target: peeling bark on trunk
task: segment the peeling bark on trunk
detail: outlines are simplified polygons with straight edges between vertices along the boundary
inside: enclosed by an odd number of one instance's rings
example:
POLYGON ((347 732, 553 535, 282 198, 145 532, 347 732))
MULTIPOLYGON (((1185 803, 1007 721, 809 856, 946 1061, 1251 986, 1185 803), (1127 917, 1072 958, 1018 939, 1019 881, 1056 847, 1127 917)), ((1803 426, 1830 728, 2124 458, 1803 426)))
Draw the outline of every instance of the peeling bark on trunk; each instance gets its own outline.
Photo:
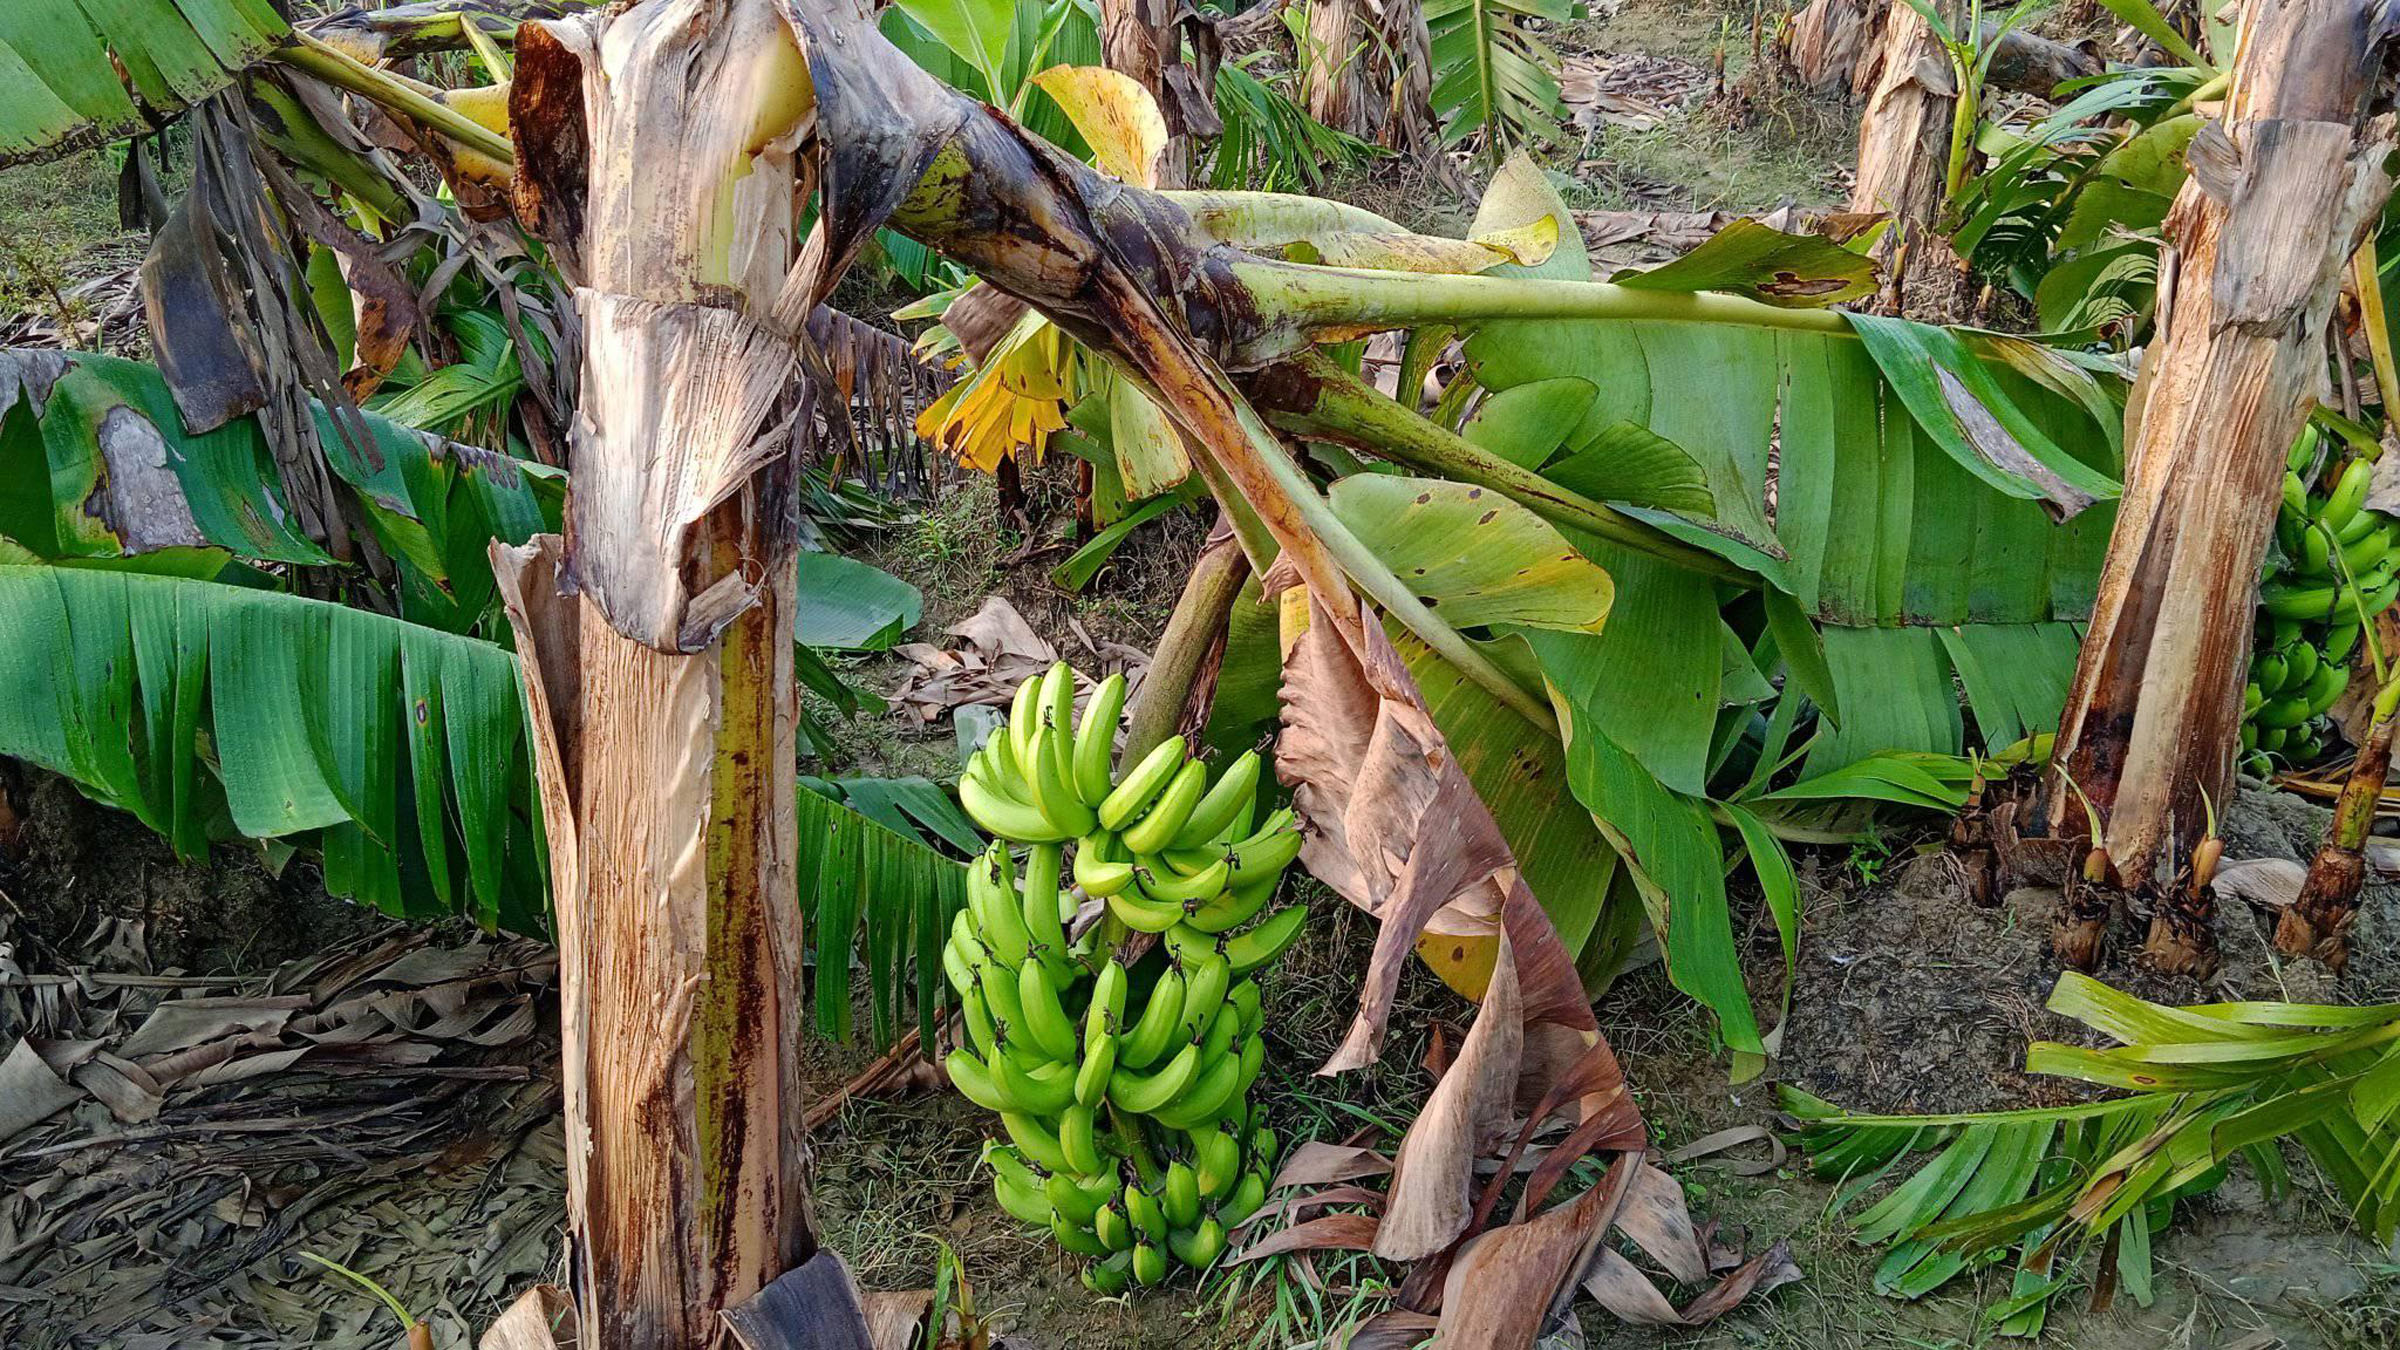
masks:
MULTIPOLYGON (((1888 9, 1877 45, 1874 87, 1867 99, 1859 132, 1856 175, 1849 210, 1890 213, 1893 221, 1872 252, 1885 271, 1879 308, 1932 322, 1958 322, 1971 310, 1973 284, 1961 261, 1934 227, 1942 207, 1957 86, 1950 60, 1934 30, 1912 6, 1895 2, 1888 9)), ((1937 7, 1953 26, 1963 21, 1960 0, 1943 0, 1937 7)))
MULTIPOLYGON (((1880 75, 1879 49, 1869 41, 1883 28, 1885 7, 1865 0, 1812 0, 1784 27, 1783 54, 1804 86, 1821 93, 1843 88, 1862 95, 1874 86, 1880 75)), ((1988 18, 1982 26, 1986 41, 1999 43, 1987 76, 1992 87, 2046 97, 2064 80, 2098 74, 2104 67, 2099 59, 2084 49, 2015 27, 1999 32, 2002 20, 1988 18)))
MULTIPOLYGON (((2128 409, 2126 484, 2046 786, 2049 829, 2080 836, 2086 816, 2070 780, 2097 808, 2114 881, 2132 890, 2172 887, 2205 820, 2204 799, 2229 803, 2260 563, 2279 497, 2284 458, 2323 376, 2324 330, 2349 255, 2391 190, 2381 164, 2393 141, 2388 116, 2368 122, 2365 110, 2386 50, 2377 10, 2343 0, 2254 0, 2245 10, 2224 119, 2194 140, 2191 174, 2166 220, 2160 294, 2170 296, 2128 409)), ((2161 909, 2167 925, 2148 946, 2155 960, 2172 969, 2205 969, 2213 942, 2204 914, 2187 905, 2161 909)))
POLYGON ((817 1252, 804 1183, 806 1153, 795 1025, 801 996, 801 936, 793 899, 795 756, 791 561, 797 544, 784 416, 797 389, 793 327, 768 313, 793 258, 797 176, 792 152, 763 133, 805 111, 808 83, 781 20, 764 0, 656 0, 609 17, 525 27, 512 106, 520 210, 569 260, 584 328, 584 405, 571 435, 567 533, 494 553, 517 642, 535 739, 560 951, 570 1233, 580 1344, 611 1350, 687 1350, 716 1343, 719 1316, 817 1252))
POLYGON ((1384 0, 1380 7, 1369 0, 1308 0, 1306 67, 1302 76, 1307 109, 1319 121, 1398 152, 1439 155, 1440 147, 1430 108, 1431 40, 1420 0, 1384 0))

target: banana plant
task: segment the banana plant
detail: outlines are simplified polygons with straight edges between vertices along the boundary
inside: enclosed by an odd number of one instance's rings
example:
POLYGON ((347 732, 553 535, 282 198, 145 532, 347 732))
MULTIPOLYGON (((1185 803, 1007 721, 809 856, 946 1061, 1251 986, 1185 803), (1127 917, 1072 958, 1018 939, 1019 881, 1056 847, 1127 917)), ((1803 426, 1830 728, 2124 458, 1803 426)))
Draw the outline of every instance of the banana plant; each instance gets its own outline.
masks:
MULTIPOLYGON (((584 294, 587 376, 571 461, 567 535, 500 554, 571 964, 569 1119, 596 1141, 577 1191, 585 1317, 661 1347, 712 1335, 718 1309, 813 1249, 804 1214, 773 1203, 797 1183, 778 1048, 721 1032, 796 996, 788 917, 768 902, 775 860, 791 856, 795 816, 775 794, 789 686, 775 673, 794 610, 782 563, 796 542, 776 511, 789 463, 754 442, 793 366, 803 316, 878 228, 912 237, 1044 313, 1163 413, 1260 576, 1306 588, 1314 646, 1375 653, 1371 625, 1423 651, 1381 677, 1517 736, 1532 758, 1485 761, 1474 792, 1526 801, 1508 849, 1607 863, 1664 936, 1674 977, 1709 1003, 1738 1052, 1765 1050, 1733 960, 1719 812, 1744 839, 1800 829, 1832 790, 1938 799, 1945 781, 1878 741, 1958 741, 1941 640, 1900 626, 2067 624, 2088 581, 2089 529, 2114 491, 2117 373, 2036 344, 1855 316, 1825 306, 1863 293, 1855 256, 1747 230, 1658 271, 1595 283, 1565 210, 1529 162, 1504 170, 1471 239, 1429 239, 1302 198, 1160 194, 1109 179, 912 65, 852 8, 793 0, 655 0, 583 22, 532 27, 514 54, 512 200, 555 252, 609 270, 584 294), (1845 714, 1802 758, 1780 749, 1738 801, 1708 795, 1724 709, 1762 707, 1764 637, 1787 676, 1845 714), (1431 411, 1389 398, 1326 353, 1365 331, 1463 333, 1469 366, 1431 411), (587 1067, 635 1050, 726 1092, 674 1103, 672 1129, 614 1130, 638 1105, 587 1067), (694 1156, 674 1143, 735 1121, 705 1165, 757 1180, 740 1203, 702 1217, 694 1156), (1869 706, 1843 686, 1889 647, 1909 656, 1910 693, 1869 706), (825 189, 818 229, 797 231, 795 143, 825 189), (698 990, 683 1034, 661 1037, 650 999, 658 989, 698 990), (637 995, 595 975, 592 951, 646 953, 637 995), (666 922, 711 935, 703 949, 654 941, 666 922), (730 409, 706 423, 676 416, 687 393, 730 409), (788 245, 765 262, 732 254, 735 239, 788 245), (1727 622, 1724 603, 1759 606, 1748 632, 1727 622), (1775 512, 1766 511, 1768 454, 1780 443, 1775 512), (723 202, 739 219, 690 212, 691 201, 723 202), (2010 557, 2005 576, 1959 559, 2010 557), (1675 729, 1629 724, 1634 707, 1675 729), (1410 530, 1378 529, 1413 505, 1410 530)), ((1602 907, 1563 867, 1544 908, 1602 907)), ((2030 706, 2014 683, 1987 680, 2004 695, 1992 725, 2030 706)))
POLYGON ((1852 1210, 1887 1176, 1901 1180, 1854 1218, 1858 1242, 1890 1249, 1874 1275, 1877 1290, 1900 1298, 1920 1298, 1965 1273, 2015 1257, 2010 1291, 1985 1312, 2002 1335, 2038 1336, 2052 1302, 2082 1275, 2098 1310, 2121 1290, 2146 1307, 2153 1298, 2152 1245, 2182 1202, 2216 1187, 2235 1158, 2245 1160, 2271 1194, 2290 1184, 2278 1144, 2289 1138, 2308 1153, 2363 1232, 2388 1245, 2400 1224, 2400 1005, 2348 1007, 2266 1002, 2164 1008, 2070 971, 2059 979, 2047 1006, 2118 1043, 2103 1050, 2045 1042, 2029 1047, 2026 1069, 2123 1093, 2070 1106, 1945 1115, 1885 1116, 1848 1113, 1787 1085, 1781 1092, 1813 1171, 1846 1184, 1837 1205, 1852 1210))
POLYGON ((1575 17, 1574 0, 1426 0, 1423 7, 1433 64, 1429 100, 1444 146, 1455 146, 1479 136, 1488 163, 1498 164, 1510 148, 1551 144, 1559 140, 1565 109, 1558 79, 1559 58, 1528 21, 1559 25, 1575 17))

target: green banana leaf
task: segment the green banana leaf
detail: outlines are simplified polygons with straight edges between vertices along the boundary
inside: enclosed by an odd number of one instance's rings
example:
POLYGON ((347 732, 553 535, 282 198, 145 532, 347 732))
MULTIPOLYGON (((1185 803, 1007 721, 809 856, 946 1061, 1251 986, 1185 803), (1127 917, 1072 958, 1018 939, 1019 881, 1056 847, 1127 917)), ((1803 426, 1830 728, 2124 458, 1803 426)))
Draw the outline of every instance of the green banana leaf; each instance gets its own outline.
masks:
POLYGON ((66 775, 96 799, 132 812, 188 857, 227 836, 318 845, 329 890, 397 915, 426 918, 465 912, 487 926, 541 930, 544 863, 513 657, 495 645, 316 600, 213 582, 78 568, 0 565, 0 684, 0 751, 66 775))
MULTIPOLYGON (((287 486, 254 414, 198 436, 187 432, 163 377, 150 365, 97 354, 0 349, 0 532, 47 560, 125 559, 162 550, 214 550, 221 556, 305 566, 331 564, 325 549, 296 530, 287 486)), ((356 454, 320 412, 320 438, 333 479, 354 499, 377 544, 398 565, 403 616, 448 631, 465 631, 487 612, 494 592, 486 550, 494 537, 513 544, 558 526, 564 475, 545 466, 416 432, 372 413, 361 414, 374 457, 356 454)))
POLYGON ((896 787, 872 788, 873 780, 848 780, 824 786, 840 793, 848 805, 805 784, 798 795, 799 849, 795 862, 799 901, 806 915, 805 929, 813 955, 811 1025, 819 1032, 847 1042, 853 1034, 853 953, 863 940, 871 1031, 877 1047, 888 1047, 895 1040, 902 990, 912 989, 921 1043, 934 1045, 933 1018, 949 996, 940 957, 954 918, 965 902, 965 865, 933 849, 913 830, 900 834, 861 809, 873 802, 876 817, 896 799, 908 800, 911 816, 921 809, 939 815, 925 795, 928 791, 955 814, 946 794, 929 782, 914 790, 902 779, 896 787))
POLYGON ((880 569, 838 554, 806 551, 797 558, 798 598, 794 616, 796 637, 805 646, 823 651, 884 651, 897 644, 922 617, 922 596, 916 587, 880 569))
POLYGON ((150 130, 150 118, 170 115, 226 86, 239 71, 265 58, 291 30, 270 0, 14 0, 0 7, 0 167, 150 130))
POLYGON ((1889 1248, 1874 1277, 1879 1291, 1901 1298, 1920 1298, 1963 1272, 2017 1255, 2011 1289, 1985 1313, 2004 1335, 2038 1335, 2049 1302, 2095 1254, 2121 1289, 2146 1306, 2152 1296, 2151 1239, 2173 1220, 2178 1202, 2213 1188, 2236 1157, 2246 1160, 2272 1194, 2288 1183, 2276 1142, 2288 1136, 2311 1155, 2361 1228, 2381 1243, 2400 1230, 2400 1050, 2400 1004, 2361 1008, 2272 1003, 2161 1007, 2072 972, 2062 976, 2047 1006, 2121 1043, 2106 1051, 2037 1042, 2028 1052, 2027 1069, 2134 1091, 2065 1107, 1949 1115, 1889 1116, 1848 1113, 1787 1085, 1782 1105, 1799 1123, 1794 1137, 1816 1174, 1850 1182, 1835 1204, 1854 1208, 1887 1176, 1908 1168, 1907 1176, 1853 1218, 1859 1242, 1889 1248))

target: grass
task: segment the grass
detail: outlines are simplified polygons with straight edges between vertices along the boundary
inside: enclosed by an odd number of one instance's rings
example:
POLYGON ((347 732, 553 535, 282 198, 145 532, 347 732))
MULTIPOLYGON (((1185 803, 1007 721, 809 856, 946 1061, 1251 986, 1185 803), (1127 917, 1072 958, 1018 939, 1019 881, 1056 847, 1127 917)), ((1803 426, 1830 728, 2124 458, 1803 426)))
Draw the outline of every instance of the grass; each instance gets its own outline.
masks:
POLYGON ((23 166, 0 174, 0 264, 0 315, 29 312, 51 318, 80 317, 80 307, 62 295, 75 282, 95 270, 96 255, 105 252, 107 266, 122 266, 138 260, 144 244, 143 236, 119 229, 116 200, 117 151, 103 149, 83 152, 46 163, 23 166))

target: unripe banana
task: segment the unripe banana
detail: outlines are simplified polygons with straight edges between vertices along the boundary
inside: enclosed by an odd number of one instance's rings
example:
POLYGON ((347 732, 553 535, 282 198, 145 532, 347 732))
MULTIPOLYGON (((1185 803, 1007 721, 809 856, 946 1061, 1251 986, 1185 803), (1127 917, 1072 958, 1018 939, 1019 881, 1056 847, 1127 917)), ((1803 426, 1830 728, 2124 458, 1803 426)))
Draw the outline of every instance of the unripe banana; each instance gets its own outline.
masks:
POLYGON ((1095 1215, 1092 1226, 1103 1245, 1113 1252, 1126 1252, 1134 1243, 1134 1228, 1123 1210, 1113 1203, 1101 1208, 1095 1215))
POLYGON ((1188 747, 1178 735, 1153 748, 1110 792, 1097 810, 1098 823, 1108 830, 1117 831, 1152 802, 1178 774, 1185 763, 1188 747))
POLYGON ((1229 1197, 1217 1206, 1216 1215, 1227 1228, 1236 1228, 1255 1214, 1265 1201, 1267 1190, 1267 1178, 1262 1171, 1254 1169, 1244 1173, 1229 1197))
POLYGON ((1011 738, 1013 757, 1020 770, 1030 765, 1035 733, 1039 725, 1039 709, 1043 677, 1038 675, 1021 682, 1014 696, 1005 730, 1011 738))
POLYGON ((1085 835, 1078 844, 1073 865, 1075 883, 1088 896, 1104 899, 1122 892, 1133 883, 1134 868, 1131 862, 1111 859, 1106 843, 1110 836, 1096 833, 1085 835))
POLYGON ((1241 1148, 1233 1135, 1221 1129, 1206 1128, 1190 1132, 1194 1161, 1194 1170, 1202 1195, 1212 1201, 1225 1198, 1241 1174, 1241 1148))
POLYGON ((1215 1217, 1201 1219, 1196 1228, 1170 1236, 1170 1246, 1175 1255, 1194 1271, 1208 1270, 1225 1247, 1225 1230, 1215 1217))
POLYGON ((2320 654, 2317 648, 2305 641, 2293 645, 2288 651, 2282 689, 2287 692, 2299 686, 2304 686, 2315 678, 2320 667, 2320 654))
POLYGON ((2347 465, 2329 495, 2324 509, 2317 519, 2328 529, 2338 531, 2349 523, 2362 506, 2372 482, 2373 464, 2364 458, 2354 458, 2347 465))
POLYGON ((2395 531, 2391 522, 2373 523, 2382 519, 2371 512, 2362 512, 2354 519, 2372 522, 2370 526, 2354 539, 2341 541, 2340 556, 2343 573, 2354 575, 2371 569, 2391 552, 2395 531))
POLYGON ((1076 1178, 1063 1171, 1054 1170, 1045 1185, 1045 1192, 1055 1213, 1079 1228, 1090 1228, 1106 1196, 1086 1189, 1076 1178))
POLYGON ((1276 958, 1298 937, 1307 917, 1306 906, 1294 905, 1278 911, 1257 925, 1224 943, 1224 954, 1235 977, 1243 976, 1276 958))
POLYGON ((963 1047, 953 1049, 944 1061, 944 1068, 951 1081, 961 1094, 977 1105, 996 1112, 1017 1110, 1019 1105, 1002 1087, 986 1062, 963 1047))
POLYGON ((1075 1079, 1074 1096, 1083 1108, 1097 1107, 1104 1097, 1113 1077, 1118 1056, 1119 1037, 1113 1033, 1104 1032, 1096 1039, 1088 1041, 1075 1079))
POLYGON ((1144 1286, 1153 1286, 1163 1281, 1167 1273, 1166 1258, 1157 1248, 1147 1243, 1140 1243, 1132 1249, 1130 1267, 1135 1280, 1144 1286))
POLYGON ((1187 1042, 1165 1067, 1147 1074, 1120 1065, 1112 1076, 1109 1097, 1119 1108, 1137 1114, 1151 1114, 1174 1099, 1190 1085, 1199 1067, 1199 1046, 1187 1042))
POLYGON ((1128 1186, 1122 1194, 1128 1217, 1140 1235, 1152 1241, 1163 1241, 1170 1231, 1162 1209, 1155 1195, 1139 1187, 1128 1186))
POLYGON ((963 1000, 974 987, 975 979, 973 972, 956 942, 945 942, 942 953, 942 960, 945 976, 956 994, 963 1000))
POLYGON ((1168 1167, 1161 1201, 1163 1211, 1171 1229, 1186 1229, 1195 1224, 1200 1216, 1198 1187, 1195 1172, 1183 1162, 1175 1161, 1168 1167))
POLYGON ((1254 749, 1238 757, 1204 793, 1168 844, 1167 848, 1196 848, 1208 843, 1232 822, 1248 802, 1254 801, 1260 776, 1261 758, 1254 749))
POLYGON ((2321 667, 2299 695, 2308 709, 2308 716, 2312 718, 2323 715, 2338 699, 2346 687, 2350 674, 2348 666, 2328 664, 2321 667))
POLYGON ((1101 1171, 1104 1161, 1097 1146, 1093 1110, 1088 1106, 1079 1103, 1068 1108, 1062 1115, 1057 1136, 1066 1167, 1079 1175, 1090 1175, 1101 1171))
POLYGON ((1293 818, 1288 811, 1279 811, 1265 828, 1232 846, 1227 853, 1237 876, 1247 878, 1280 871, 1299 855, 1305 842, 1304 837, 1293 824, 1293 818))
POLYGON ((986 1161, 993 1167, 995 1197, 1007 1213, 1023 1222, 1046 1226, 1052 1222, 1053 1214, 1044 1183, 1033 1175, 1023 1162, 1004 1150, 987 1150, 986 1161))
POLYGON ((1145 898, 1158 904, 1177 906, 1183 915, 1223 892, 1232 874, 1230 860, 1220 855, 1214 863, 1200 872, 1188 877, 1178 875, 1159 858, 1138 857, 1135 866, 1135 885, 1145 898))
POLYGON ((1040 1120, 1015 1112, 1001 1112, 1000 1117, 1005 1130, 1019 1154, 1048 1171, 1056 1173, 1071 1170, 1059 1136, 1040 1120))
POLYGON ((1096 810, 1105 802, 1111 789, 1110 771, 1119 719, 1126 699, 1127 683, 1122 672, 1106 678, 1092 694, 1074 739, 1071 757, 1074 784, 1083 802, 1096 810))
POLYGON ((1003 795, 972 769, 959 783, 960 803, 980 827, 998 838, 1024 843, 1058 842, 1070 837, 1070 832, 1057 828, 1037 806, 1003 795))
POLYGON ((1122 1294, 1131 1286, 1131 1252, 1120 1250, 1109 1259, 1086 1266, 1080 1277, 1086 1287, 1096 1293, 1106 1296, 1122 1294))
POLYGON ((1063 966, 1068 943, 1062 922, 1059 877, 1063 861, 1061 847, 1056 844, 1037 844, 1029 849, 1019 910, 1032 948, 1056 974, 1063 966))
POLYGON ((1122 831, 1124 845, 1138 857, 1158 852, 1174 839, 1194 810, 1204 790, 1207 775, 1205 766, 1194 759, 1185 763, 1148 811, 1122 831))
POLYGON ((1220 1051, 1213 1060, 1203 1058, 1203 1069, 1182 1093, 1150 1113, 1157 1123, 1171 1129, 1198 1130, 1213 1126, 1229 1103, 1236 1100, 1244 1067, 1242 1054, 1220 1051))
POLYGON ((1119 1037, 1116 1050, 1120 1073, 1126 1068, 1141 1070, 1155 1062, 1173 1042, 1180 1025, 1180 1016, 1185 994, 1185 977, 1179 969, 1169 966, 1155 981, 1142 1014, 1129 1031, 1119 1037))
POLYGON ((1095 1257, 1104 1257, 1109 1253, 1095 1233, 1070 1221, 1065 1213, 1054 1213, 1051 1227, 1054 1238, 1061 1247, 1074 1254, 1095 1257))
POLYGON ((2295 561, 2295 570, 2303 576, 2313 578, 2326 578, 2332 576, 2331 559, 2334 542, 2330 531, 2321 522, 2307 527, 2301 532, 2299 553, 2295 561))
POLYGON ((1227 1005, 1235 1010, 1237 1021, 1237 1034, 1246 1036, 1256 1031, 1263 1020, 1261 990, 1254 980, 1242 979, 1230 990, 1227 997, 1227 1005))
POLYGON ((1029 957, 1020 965, 1017 984, 1024 1036, 1019 1042, 1031 1047, 1050 1060, 1064 1062, 1076 1059, 1077 1041, 1074 1026, 1065 1013, 1053 976, 1037 957, 1029 957))
POLYGON ((1249 1146, 1254 1165, 1263 1169, 1271 1169, 1276 1157, 1278 1140, 1273 1129, 1262 1127, 1253 1133, 1249 1146))
POLYGON ((971 984, 961 996, 962 1016, 966 1022, 971 1040, 980 1055, 989 1056, 1000 1050, 1000 1034, 989 1010, 987 1001, 980 987, 971 984))
POLYGON ((1220 1008, 1232 981, 1229 959, 1211 951, 1186 970, 1186 989, 1180 1023, 1184 1039, 1199 1040, 1220 1008))
POLYGON ((2363 636, 2363 625, 2356 622, 2344 623, 2337 622, 2328 632, 2323 642, 2321 654, 2323 661, 2333 663, 2343 663, 2347 661, 2363 636))
POLYGON ((2281 490, 2283 508, 2294 515, 2304 517, 2308 514, 2306 487, 2298 473, 2287 471, 2282 483, 2281 490))
POLYGON ((1084 1033, 1087 1043, 1096 1043, 1102 1036, 1114 1033, 1122 1027, 1129 987, 1130 978, 1124 966, 1112 958, 1102 968, 1095 978, 1090 1002, 1087 1009, 1084 1033))
POLYGON ((1069 776, 1066 732, 1045 725, 1037 731, 1031 773, 1031 800, 1046 820, 1066 838, 1088 834, 1097 822, 1093 809, 1083 803, 1069 776))
POLYGON ((1189 912, 1184 922, 1191 928, 1205 934, 1221 934, 1239 927, 1255 916, 1272 898, 1279 884, 1280 874, 1270 873, 1254 881, 1238 884, 1189 912))
POLYGON ((1006 846, 996 842, 969 868, 966 886, 969 909, 973 912, 977 936, 997 964, 1012 970, 1026 959, 1032 939, 1024 923, 1020 901, 1002 873, 1000 855, 1006 846))
POLYGON ((1013 1053, 1003 1052, 988 1061, 992 1080, 1011 1104, 1008 1109, 1034 1116, 1055 1116, 1073 1102, 1073 1077, 1062 1063, 1041 1066, 1056 1073, 1031 1071, 1023 1066, 1013 1053))
POLYGON ((1182 904, 1156 901, 1129 891, 1108 896, 1106 902, 1110 913, 1127 927, 1140 932, 1160 933, 1181 923, 1185 912, 1182 904))

